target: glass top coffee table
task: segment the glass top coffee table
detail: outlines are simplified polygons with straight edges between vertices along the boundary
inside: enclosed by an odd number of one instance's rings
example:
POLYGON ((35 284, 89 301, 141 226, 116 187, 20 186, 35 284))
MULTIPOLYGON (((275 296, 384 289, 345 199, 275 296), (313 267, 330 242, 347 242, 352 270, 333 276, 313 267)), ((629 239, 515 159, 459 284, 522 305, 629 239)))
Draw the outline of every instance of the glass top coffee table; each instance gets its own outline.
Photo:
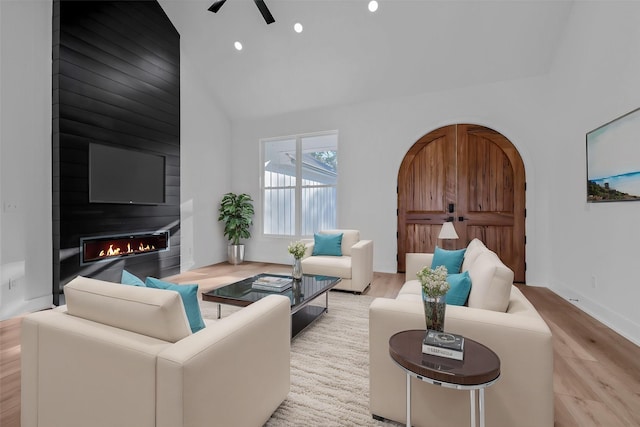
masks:
POLYGON ((289 297, 291 303, 292 325, 292 339, 324 313, 328 311, 328 291, 342 280, 337 277, 304 274, 300 281, 293 280, 291 287, 281 292, 252 289, 253 282, 262 276, 269 276, 293 279, 290 276, 264 273, 233 283, 212 290, 202 294, 203 301, 218 303, 218 319, 221 315, 221 304, 245 307, 271 294, 277 294, 289 297), (310 305, 311 301, 321 296, 325 295, 325 306, 310 305))

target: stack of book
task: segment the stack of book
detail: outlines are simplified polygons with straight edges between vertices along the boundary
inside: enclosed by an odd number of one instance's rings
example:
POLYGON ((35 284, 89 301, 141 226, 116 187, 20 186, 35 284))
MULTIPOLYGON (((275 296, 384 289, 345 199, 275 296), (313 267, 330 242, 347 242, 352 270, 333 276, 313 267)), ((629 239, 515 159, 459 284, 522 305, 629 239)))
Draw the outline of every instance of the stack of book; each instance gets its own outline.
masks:
POLYGON ((464 338, 460 335, 450 333, 428 330, 423 341, 422 348, 422 353, 458 360, 464 360, 464 338))
POLYGON ((292 286, 292 280, 291 278, 275 276, 261 276, 252 283, 252 287, 253 289, 269 291, 281 292, 288 289, 292 286))

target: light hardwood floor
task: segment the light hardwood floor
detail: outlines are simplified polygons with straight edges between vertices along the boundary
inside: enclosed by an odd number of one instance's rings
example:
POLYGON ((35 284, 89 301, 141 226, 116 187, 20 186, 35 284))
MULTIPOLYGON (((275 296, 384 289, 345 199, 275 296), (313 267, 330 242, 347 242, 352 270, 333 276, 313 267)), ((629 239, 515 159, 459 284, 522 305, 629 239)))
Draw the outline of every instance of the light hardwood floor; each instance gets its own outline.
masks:
MULTIPOLYGON (((547 289, 520 285, 521 289, 538 310, 553 332, 554 356, 555 425, 559 427, 578 426, 640 426, 640 348, 576 308, 547 289)), ((0 427, 20 427, 20 317, 0 322, 0 427)), ((237 266, 224 263, 194 270, 168 279, 181 283, 199 283, 201 291, 205 292, 218 286, 263 272, 288 274, 290 266, 250 262, 237 266)), ((365 293, 372 296, 394 298, 404 281, 404 274, 374 273, 374 281, 365 293)))

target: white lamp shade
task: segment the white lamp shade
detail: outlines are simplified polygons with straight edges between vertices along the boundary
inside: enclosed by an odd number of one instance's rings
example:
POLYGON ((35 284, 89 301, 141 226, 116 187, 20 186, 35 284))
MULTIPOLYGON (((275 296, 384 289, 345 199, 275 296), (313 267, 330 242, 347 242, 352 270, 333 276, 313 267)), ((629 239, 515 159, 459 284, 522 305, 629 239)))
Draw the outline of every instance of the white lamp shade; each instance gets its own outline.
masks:
POLYGON ((445 222, 442 227, 438 236, 438 239, 458 239, 459 237, 456 232, 452 222, 445 222))

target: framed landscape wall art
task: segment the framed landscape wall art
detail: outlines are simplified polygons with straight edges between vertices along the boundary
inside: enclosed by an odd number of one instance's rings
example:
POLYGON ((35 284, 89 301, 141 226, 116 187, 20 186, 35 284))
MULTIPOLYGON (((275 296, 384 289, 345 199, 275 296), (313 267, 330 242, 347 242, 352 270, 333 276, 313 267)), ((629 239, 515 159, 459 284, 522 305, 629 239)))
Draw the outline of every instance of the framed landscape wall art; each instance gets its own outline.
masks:
POLYGON ((587 202, 636 201, 640 200, 640 108, 622 116, 591 131, 586 134, 587 168, 587 202))

